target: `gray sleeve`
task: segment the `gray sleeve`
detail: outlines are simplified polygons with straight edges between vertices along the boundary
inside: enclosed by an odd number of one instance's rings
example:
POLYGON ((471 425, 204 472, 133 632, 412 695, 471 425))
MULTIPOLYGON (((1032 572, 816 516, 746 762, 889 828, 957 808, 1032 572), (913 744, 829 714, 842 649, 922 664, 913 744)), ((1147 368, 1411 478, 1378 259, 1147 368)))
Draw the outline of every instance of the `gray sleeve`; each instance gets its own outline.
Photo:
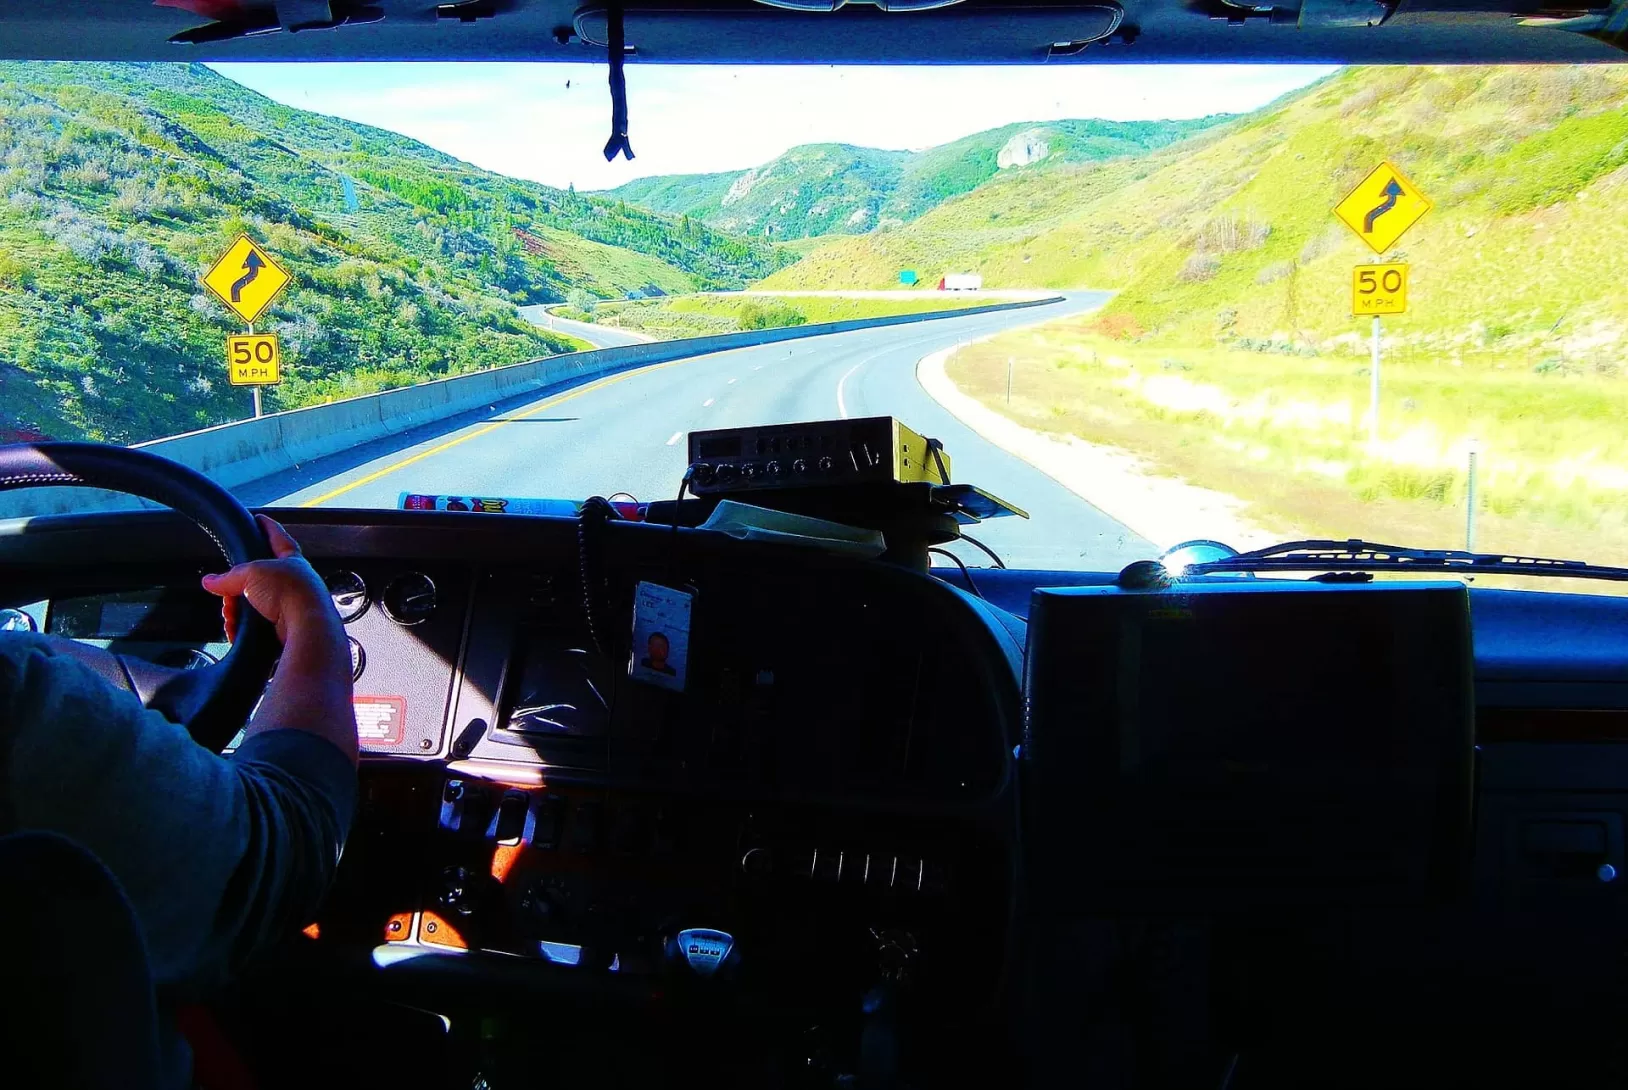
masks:
POLYGON ((113 689, 81 663, 54 654, 48 640, 8 637, 0 643, 0 771, 4 774, 3 830, 30 828, 55 831, 76 840, 103 861, 124 886, 145 934, 156 980, 161 987, 186 991, 216 984, 252 955, 311 919, 333 875, 356 801, 356 773, 341 751, 323 739, 298 731, 271 731, 253 736, 229 759, 197 746, 184 729, 143 708, 134 695, 113 689))

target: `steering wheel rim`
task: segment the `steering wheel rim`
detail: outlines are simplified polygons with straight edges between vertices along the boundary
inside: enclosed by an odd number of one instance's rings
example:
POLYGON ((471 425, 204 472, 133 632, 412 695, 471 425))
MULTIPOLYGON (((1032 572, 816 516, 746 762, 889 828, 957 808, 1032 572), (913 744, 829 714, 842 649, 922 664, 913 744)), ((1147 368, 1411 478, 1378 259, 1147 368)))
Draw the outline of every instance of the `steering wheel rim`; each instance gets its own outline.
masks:
MULTIPOLYGON (((0 492, 33 487, 92 487, 120 492, 163 504, 187 516, 208 534, 230 565, 272 558, 269 546, 254 516, 224 488, 193 470, 166 458, 133 448, 82 442, 42 442, 0 445, 0 492)), ((118 655, 124 676, 108 679, 140 695, 146 705, 187 728, 197 741, 216 750, 224 748, 247 721, 262 693, 281 650, 274 627, 245 602, 240 602, 237 638, 222 660, 202 669, 170 671, 118 655)))

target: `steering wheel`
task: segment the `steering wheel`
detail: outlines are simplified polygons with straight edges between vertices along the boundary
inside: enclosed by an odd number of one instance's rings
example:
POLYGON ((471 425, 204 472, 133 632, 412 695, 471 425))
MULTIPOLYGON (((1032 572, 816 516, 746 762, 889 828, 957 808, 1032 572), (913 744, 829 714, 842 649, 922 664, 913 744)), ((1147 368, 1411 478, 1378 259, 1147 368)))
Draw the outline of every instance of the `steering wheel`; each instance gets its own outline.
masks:
MULTIPOLYGON (((91 487, 117 491, 161 503, 191 518, 208 534, 230 565, 271 558, 271 551, 256 520, 228 491, 195 471, 163 457, 135 449, 94 443, 45 442, 0 445, 0 491, 43 486, 91 487)), ((239 628, 233 646, 219 662, 199 669, 173 670, 131 656, 111 655, 69 640, 59 640, 60 650, 81 660, 115 686, 135 693, 147 707, 186 727, 197 741, 217 751, 225 747, 247 720, 262 693, 281 650, 274 627, 245 602, 239 602, 239 628)))

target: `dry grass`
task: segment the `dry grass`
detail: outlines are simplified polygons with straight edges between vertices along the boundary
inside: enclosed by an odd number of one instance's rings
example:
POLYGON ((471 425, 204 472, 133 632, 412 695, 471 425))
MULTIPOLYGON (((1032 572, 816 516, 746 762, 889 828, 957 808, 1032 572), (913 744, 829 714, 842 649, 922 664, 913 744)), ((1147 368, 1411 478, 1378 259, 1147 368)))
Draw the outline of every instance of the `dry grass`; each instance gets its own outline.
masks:
POLYGON ((1371 449, 1366 440, 1367 380, 1365 362, 1349 356, 1333 360, 1229 349, 1176 349, 1108 340, 1076 324, 1056 323, 974 345, 951 359, 948 374, 967 392, 1028 427, 1135 451, 1162 472, 1248 500, 1251 517, 1280 536, 1359 537, 1427 547, 1462 547, 1465 542, 1465 436, 1473 429, 1483 439, 1478 478, 1477 547, 1628 565, 1628 494, 1618 474, 1628 461, 1628 382, 1605 377, 1399 363, 1385 371, 1380 446, 1371 449), (1006 358, 1017 359, 1012 405, 1005 404, 1006 358))

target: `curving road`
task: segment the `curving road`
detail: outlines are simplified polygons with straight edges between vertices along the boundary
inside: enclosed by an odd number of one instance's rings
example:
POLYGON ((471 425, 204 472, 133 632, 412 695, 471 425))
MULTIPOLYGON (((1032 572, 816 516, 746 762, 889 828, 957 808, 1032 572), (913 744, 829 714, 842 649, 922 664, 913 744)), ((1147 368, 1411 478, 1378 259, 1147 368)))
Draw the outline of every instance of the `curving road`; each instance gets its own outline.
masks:
MULTIPOLYGON (((493 415, 486 415, 405 447, 304 466, 298 475, 263 483, 244 499, 257 503, 347 507, 394 507, 400 492, 575 498, 626 491, 642 500, 672 497, 685 465, 688 430, 849 416, 894 415, 920 432, 940 438, 952 456, 955 480, 978 485, 1031 513, 1031 520, 996 519, 972 531, 1014 567, 1110 570, 1156 553, 1155 547, 1037 469, 980 438, 927 395, 915 378, 916 361, 935 350, 994 332, 1100 306, 1107 294, 1079 292, 1048 306, 841 333, 700 356, 621 373, 493 415)), ((956 550, 971 566, 987 563, 978 550, 962 544, 956 550)))
POLYGON ((562 318, 548 313, 546 305, 536 304, 517 308, 525 319, 538 327, 574 336, 597 348, 623 347, 652 341, 651 337, 596 324, 562 318))

